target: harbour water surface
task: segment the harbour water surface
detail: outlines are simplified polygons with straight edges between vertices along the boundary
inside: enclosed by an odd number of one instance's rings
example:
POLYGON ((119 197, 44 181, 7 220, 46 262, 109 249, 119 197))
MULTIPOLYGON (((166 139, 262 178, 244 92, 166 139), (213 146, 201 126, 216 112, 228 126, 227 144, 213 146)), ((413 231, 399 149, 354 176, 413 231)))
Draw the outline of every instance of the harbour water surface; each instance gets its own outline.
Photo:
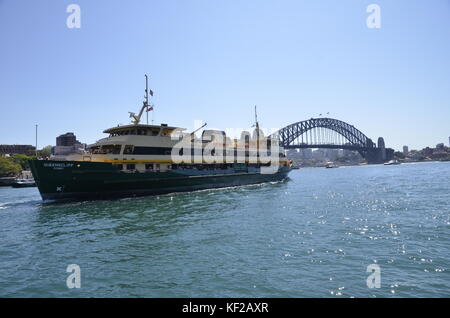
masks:
POLYGON ((159 196, 117 200, 54 204, 42 203, 37 188, 0 188, 0 296, 5 297, 450 297, 450 163, 419 163, 394 166, 374 165, 328 169, 320 168, 302 169, 291 172, 289 180, 280 183, 159 196), (68 264, 78 264, 81 270, 81 289, 69 289, 66 285, 68 264), (381 288, 368 288, 366 280, 369 275, 366 271, 369 264, 378 264, 381 270, 381 288))

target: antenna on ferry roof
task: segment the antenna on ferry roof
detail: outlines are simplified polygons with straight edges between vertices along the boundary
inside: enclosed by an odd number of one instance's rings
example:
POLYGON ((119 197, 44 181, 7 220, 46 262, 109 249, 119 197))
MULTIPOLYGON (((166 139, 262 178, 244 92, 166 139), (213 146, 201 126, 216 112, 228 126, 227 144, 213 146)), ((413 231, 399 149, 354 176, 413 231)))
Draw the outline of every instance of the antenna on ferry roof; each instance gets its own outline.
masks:
POLYGON ((257 107, 256 104, 254 109, 255 115, 255 124, 251 127, 257 127, 255 128, 259 129, 259 125, 257 117, 257 107))
MULTIPOLYGON (((148 86, 148 77, 145 73, 146 83, 145 95, 144 97, 145 99, 141 108, 139 114, 136 115, 134 112, 129 112, 129 117, 132 118, 132 122, 134 125, 138 125, 140 122, 141 117, 144 110, 144 108, 147 112, 147 126, 148 124, 148 110, 149 112, 148 103, 148 92, 149 94, 148 86)), ((153 96, 153 92, 154 91, 150 90, 150 95, 153 96)), ((153 106, 150 108, 153 109, 153 106)))
POLYGON ((148 77, 146 73, 145 76, 146 81, 145 96, 145 100, 144 104, 146 108, 146 116, 147 126, 148 124, 148 77))

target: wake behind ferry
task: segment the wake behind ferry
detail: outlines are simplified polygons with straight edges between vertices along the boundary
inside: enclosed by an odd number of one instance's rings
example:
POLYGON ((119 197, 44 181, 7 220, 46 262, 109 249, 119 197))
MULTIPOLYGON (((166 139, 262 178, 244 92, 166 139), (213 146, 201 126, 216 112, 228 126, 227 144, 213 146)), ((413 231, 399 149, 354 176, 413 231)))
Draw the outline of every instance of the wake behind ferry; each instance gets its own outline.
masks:
POLYGON ((140 124, 143 111, 153 110, 153 106, 148 103, 148 86, 145 87, 146 96, 139 114, 129 113, 133 123, 104 130, 108 136, 87 147, 87 151, 82 154, 76 154, 50 160, 30 160, 31 171, 43 200, 80 199, 101 199, 170 193, 280 181, 286 178, 291 169, 291 162, 285 157, 283 148, 273 146, 277 141, 272 137, 262 138, 263 134, 259 127, 255 111, 255 130, 252 137, 249 132, 243 132, 240 139, 230 139, 223 131, 203 130, 200 138, 196 137, 195 132, 185 134, 185 129, 164 124, 158 125, 140 124), (270 160, 263 161, 263 154, 270 156, 270 160), (274 168, 269 173, 265 172, 269 167, 274 168), (179 148, 180 143, 185 146, 179 148))

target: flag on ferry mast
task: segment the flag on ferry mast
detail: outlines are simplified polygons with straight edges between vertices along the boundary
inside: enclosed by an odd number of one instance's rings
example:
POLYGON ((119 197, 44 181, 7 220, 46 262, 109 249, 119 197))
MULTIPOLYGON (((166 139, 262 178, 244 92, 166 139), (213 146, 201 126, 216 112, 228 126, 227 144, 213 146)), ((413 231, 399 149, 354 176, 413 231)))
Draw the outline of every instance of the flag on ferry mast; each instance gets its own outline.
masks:
POLYGON ((147 112, 152 111, 153 110, 153 106, 147 108, 147 112))

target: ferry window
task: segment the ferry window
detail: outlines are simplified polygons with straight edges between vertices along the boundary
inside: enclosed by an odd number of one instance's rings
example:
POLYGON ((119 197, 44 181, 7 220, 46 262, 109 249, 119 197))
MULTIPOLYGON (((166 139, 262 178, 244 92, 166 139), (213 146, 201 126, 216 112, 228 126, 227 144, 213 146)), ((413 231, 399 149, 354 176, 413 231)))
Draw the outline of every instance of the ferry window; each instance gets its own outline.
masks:
POLYGON ((145 169, 148 170, 153 170, 153 164, 149 163, 151 164, 145 164, 145 169))
POLYGON ((135 170, 135 164, 127 164, 126 166, 127 170, 135 170))
POLYGON ((99 153, 100 146, 99 148, 99 146, 95 146, 95 147, 90 148, 91 153, 95 154, 98 153, 99 153))
POLYGON ((101 148, 101 149, 100 153, 105 154, 120 154, 121 146, 122 145, 103 145, 101 148))
POLYGON ((123 164, 116 164, 115 167, 119 170, 123 170, 123 164))
POLYGON ((120 145, 114 145, 113 154, 120 154, 122 146, 120 145))
POLYGON ((133 152, 133 145, 126 145, 124 149, 123 155, 124 154, 132 154, 133 152))
POLYGON ((135 147, 134 148, 132 153, 136 155, 170 155, 172 150, 172 148, 168 147, 137 147, 139 146, 135 147))
POLYGON ((160 164, 156 164, 155 170, 158 171, 160 170, 160 164))

